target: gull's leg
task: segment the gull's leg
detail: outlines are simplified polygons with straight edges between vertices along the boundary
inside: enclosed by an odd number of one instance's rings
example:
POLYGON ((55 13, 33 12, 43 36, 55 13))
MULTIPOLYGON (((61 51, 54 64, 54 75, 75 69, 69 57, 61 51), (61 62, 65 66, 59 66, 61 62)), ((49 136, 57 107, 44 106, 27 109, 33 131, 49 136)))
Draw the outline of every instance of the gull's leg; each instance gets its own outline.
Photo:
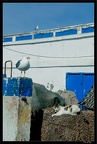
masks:
POLYGON ((20 78, 22 75, 22 70, 21 73, 20 78))
POLYGON ((25 70, 24 72, 24 78, 25 76, 25 70))

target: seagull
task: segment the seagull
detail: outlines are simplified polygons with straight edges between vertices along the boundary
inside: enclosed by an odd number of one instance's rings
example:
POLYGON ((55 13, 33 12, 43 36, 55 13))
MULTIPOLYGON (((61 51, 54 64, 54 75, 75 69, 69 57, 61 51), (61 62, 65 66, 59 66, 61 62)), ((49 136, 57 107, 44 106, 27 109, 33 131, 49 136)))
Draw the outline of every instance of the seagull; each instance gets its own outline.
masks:
MULTIPOLYGON (((23 58, 16 63, 16 68, 21 71, 21 75, 22 75, 22 71, 24 71, 24 76, 25 78, 25 73, 30 67, 30 62, 29 61, 30 57, 27 55, 26 54, 23 58)), ((21 76, 20 75, 20 77, 21 77, 21 76)))
POLYGON ((35 30, 38 30, 39 27, 37 26, 36 25, 35 30))

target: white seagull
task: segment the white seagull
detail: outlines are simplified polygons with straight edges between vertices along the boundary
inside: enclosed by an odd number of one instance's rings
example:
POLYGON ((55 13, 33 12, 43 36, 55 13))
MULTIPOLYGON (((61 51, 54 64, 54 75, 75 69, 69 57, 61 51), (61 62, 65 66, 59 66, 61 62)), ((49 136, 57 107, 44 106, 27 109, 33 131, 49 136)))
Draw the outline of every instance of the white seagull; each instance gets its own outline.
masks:
MULTIPOLYGON (((24 71, 24 78, 25 76, 25 72, 30 68, 30 64, 29 59, 31 58, 27 55, 26 55, 21 59, 23 60, 19 60, 16 64, 16 68, 21 71, 21 75, 22 75, 22 71, 24 71)), ((20 75, 20 77, 21 77, 21 76, 20 75)))
POLYGON ((35 30, 38 30, 40 28, 37 26, 36 25, 35 30))

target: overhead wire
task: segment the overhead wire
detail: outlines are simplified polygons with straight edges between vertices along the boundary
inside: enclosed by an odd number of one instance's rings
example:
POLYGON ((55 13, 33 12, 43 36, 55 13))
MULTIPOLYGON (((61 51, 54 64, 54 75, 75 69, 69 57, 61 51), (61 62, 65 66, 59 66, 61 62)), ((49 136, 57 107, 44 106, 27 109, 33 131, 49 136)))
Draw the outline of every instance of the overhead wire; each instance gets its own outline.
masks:
POLYGON ((80 56, 76 57, 78 56, 74 57, 56 57, 52 56, 54 57, 49 56, 39 55, 32 54, 30 53, 22 52, 15 50, 9 49, 11 48, 5 48, 4 46, 4 48, 9 50, 12 51, 19 53, 28 55, 36 57, 40 57, 49 58, 80 58, 89 57, 93 57, 93 55, 87 56, 80 56))

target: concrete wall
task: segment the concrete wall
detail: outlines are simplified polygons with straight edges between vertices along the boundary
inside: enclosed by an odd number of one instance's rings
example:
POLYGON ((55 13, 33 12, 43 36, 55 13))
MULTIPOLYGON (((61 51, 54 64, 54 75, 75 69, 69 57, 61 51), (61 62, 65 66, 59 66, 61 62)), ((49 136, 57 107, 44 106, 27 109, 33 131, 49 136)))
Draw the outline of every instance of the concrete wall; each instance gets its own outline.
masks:
POLYGON ((3 141, 28 141, 30 140, 30 136, 31 118, 31 108, 32 100, 33 86, 32 79, 26 78, 3 78, 3 141), (26 103, 23 99, 25 98, 27 102, 26 103))
MULTIPOLYGON (((47 85, 52 84, 54 85, 53 91, 56 91, 60 89, 65 89, 66 83, 66 78, 65 80, 66 72, 94 72, 94 32, 89 32, 91 33, 85 33, 83 34, 79 33, 75 35, 64 36, 48 38, 38 39, 27 40, 22 41, 4 42, 3 45, 3 66, 5 62, 5 61, 9 59, 13 61, 13 76, 18 77, 20 76, 20 71, 15 68, 15 63, 20 59, 24 56, 23 55, 27 53, 30 57, 31 68, 26 72, 26 76, 32 78, 34 82, 39 82, 37 83, 44 84, 47 88, 47 85)), ((9 70, 8 68, 7 73, 9 76, 9 70)), ((7 64, 7 67, 9 67, 9 64, 7 64)))

